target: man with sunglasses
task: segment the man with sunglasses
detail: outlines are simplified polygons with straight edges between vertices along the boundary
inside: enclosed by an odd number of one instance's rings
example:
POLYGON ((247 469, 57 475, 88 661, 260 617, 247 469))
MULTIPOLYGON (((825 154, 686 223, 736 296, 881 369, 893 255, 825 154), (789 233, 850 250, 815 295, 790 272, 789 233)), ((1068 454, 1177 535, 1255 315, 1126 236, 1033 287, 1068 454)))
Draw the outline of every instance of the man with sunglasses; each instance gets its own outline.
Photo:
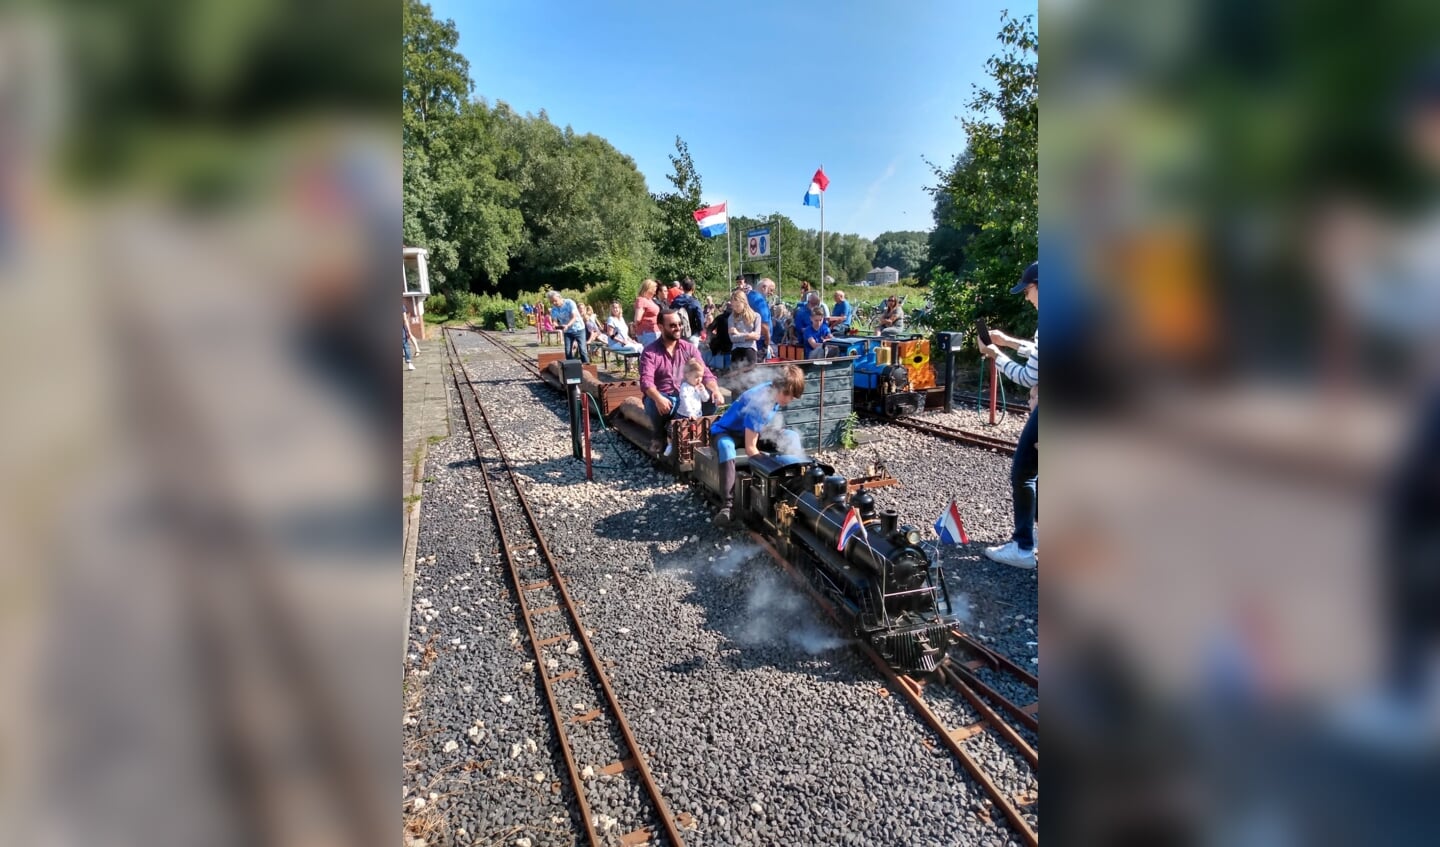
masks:
MULTIPOLYGON (((651 446, 657 455, 669 444, 669 422, 673 416, 684 377, 686 362, 698 359, 704 367, 704 358, 698 348, 683 336, 685 321, 677 310, 666 310, 659 316, 660 337, 645 347, 639 362, 639 381, 646 409, 658 438, 651 446)), ((717 380, 706 366, 703 372, 702 383, 714 399, 721 396, 717 380)))

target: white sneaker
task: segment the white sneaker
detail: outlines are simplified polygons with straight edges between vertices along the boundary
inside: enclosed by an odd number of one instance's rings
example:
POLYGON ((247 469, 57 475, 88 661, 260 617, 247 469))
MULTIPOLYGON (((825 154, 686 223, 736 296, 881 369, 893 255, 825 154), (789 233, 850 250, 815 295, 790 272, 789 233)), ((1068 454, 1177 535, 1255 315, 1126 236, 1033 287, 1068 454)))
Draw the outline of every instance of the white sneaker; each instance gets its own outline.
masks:
POLYGON ((1003 545, 987 547, 984 552, 987 558, 1000 563, 1023 569, 1034 569, 1036 565, 1036 558, 1033 550, 1027 551, 1021 550, 1016 542, 1012 540, 1003 545))
POLYGON ((410 362, 406 364, 406 368, 409 370, 415 370, 415 366, 414 366, 413 362, 410 362))
POLYGON ((674 444, 668 444, 663 452, 664 457, 668 457, 672 455, 674 448, 674 444))

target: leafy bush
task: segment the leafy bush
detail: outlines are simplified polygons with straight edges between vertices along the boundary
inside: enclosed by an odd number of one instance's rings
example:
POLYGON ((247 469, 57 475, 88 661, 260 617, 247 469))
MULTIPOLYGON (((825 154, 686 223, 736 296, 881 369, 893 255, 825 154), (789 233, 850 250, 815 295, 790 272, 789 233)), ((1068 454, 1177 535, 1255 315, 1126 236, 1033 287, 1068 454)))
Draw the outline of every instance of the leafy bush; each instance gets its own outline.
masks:
POLYGON ((445 293, 434 293, 427 297, 424 303, 424 310, 428 319, 442 321, 450 317, 451 306, 450 301, 445 293))
POLYGON ((452 297, 453 305, 452 317, 463 320, 473 319, 480 313, 483 301, 481 296, 469 291, 459 291, 454 293, 452 297))
POLYGON ((933 303, 928 319, 931 326, 938 330, 953 331, 968 331, 973 324, 976 316, 976 304, 971 290, 950 271, 937 269, 932 274, 931 288, 933 303))

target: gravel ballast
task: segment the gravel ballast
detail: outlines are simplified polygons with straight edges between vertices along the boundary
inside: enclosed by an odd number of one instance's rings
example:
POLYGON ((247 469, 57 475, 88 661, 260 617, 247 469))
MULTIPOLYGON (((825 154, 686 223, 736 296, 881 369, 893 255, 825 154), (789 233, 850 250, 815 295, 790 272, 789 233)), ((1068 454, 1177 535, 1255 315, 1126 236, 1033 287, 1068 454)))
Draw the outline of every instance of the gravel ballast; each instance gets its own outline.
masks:
MULTIPOLYGON (((461 331, 452 336, 518 470, 587 629, 672 813, 687 813, 696 820, 686 844, 1019 844, 1000 813, 858 651, 746 535, 711 527, 712 509, 695 489, 653 468, 648 459, 610 432, 596 432, 594 482, 584 480, 584 464, 573 459, 564 400, 478 336, 461 331)), ((407 679, 405 813, 433 816, 426 843, 584 844, 566 773, 497 544, 471 442, 458 417, 457 436, 433 445, 427 464, 406 675, 407 679)), ((881 459, 903 485, 874 492, 880 507, 892 506, 933 539, 930 524, 953 497, 959 501, 972 544, 940 548, 941 563, 969 630, 1022 665, 1035 669, 1036 574, 989 563, 979 549, 1009 536, 1009 458, 881 424, 877 443, 820 456, 848 476, 881 459)), ((1020 757, 982 733, 965 742, 1007 792, 1038 791, 1038 781, 1020 757)), ((595 776, 590 792, 609 818, 640 807, 633 778, 595 776)), ((578 741, 579 767, 599 768, 612 740, 578 741)), ((958 695, 935 708, 959 724, 972 716, 958 695)), ((546 651, 562 662, 564 644, 546 651)))

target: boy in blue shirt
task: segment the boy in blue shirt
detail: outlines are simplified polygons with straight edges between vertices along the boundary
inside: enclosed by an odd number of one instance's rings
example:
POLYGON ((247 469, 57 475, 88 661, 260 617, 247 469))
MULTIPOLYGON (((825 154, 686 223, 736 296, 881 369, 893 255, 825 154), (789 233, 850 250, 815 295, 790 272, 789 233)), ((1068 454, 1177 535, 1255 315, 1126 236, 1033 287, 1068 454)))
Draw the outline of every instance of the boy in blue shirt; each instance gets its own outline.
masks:
POLYGON ((754 386, 742 394, 710 428, 720 465, 723 506, 712 522, 720 527, 731 523, 736 478, 737 441, 741 443, 746 454, 752 457, 759 454, 758 441, 760 433, 768 425, 779 410, 803 394, 805 383, 804 375, 798 367, 787 364, 772 381, 754 386))
POLYGON ((801 342, 804 347, 807 359, 822 358, 826 352, 825 342, 829 341, 833 336, 822 311, 810 311, 810 323, 799 328, 801 342))

